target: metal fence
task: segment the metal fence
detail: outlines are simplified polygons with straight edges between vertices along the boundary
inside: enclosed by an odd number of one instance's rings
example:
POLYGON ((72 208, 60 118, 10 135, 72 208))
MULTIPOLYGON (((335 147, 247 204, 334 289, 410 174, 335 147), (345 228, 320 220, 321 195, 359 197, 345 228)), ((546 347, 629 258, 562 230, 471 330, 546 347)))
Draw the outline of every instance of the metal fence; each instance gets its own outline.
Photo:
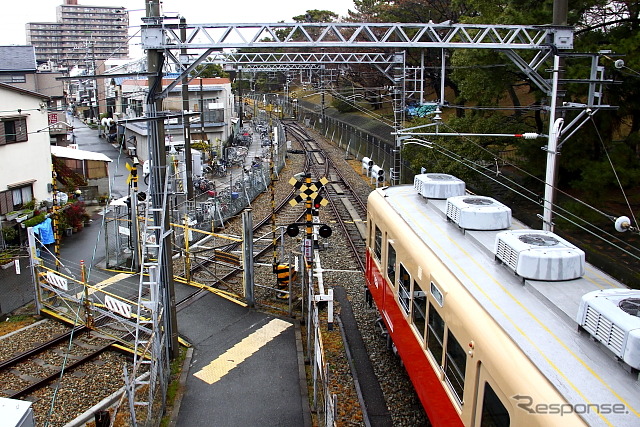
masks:
MULTIPOLYGON (((280 136, 267 146, 261 147, 253 159, 247 159, 246 165, 229 166, 227 176, 210 180, 205 177, 200 180, 194 199, 187 200, 183 186, 184 181, 183 168, 169 165, 170 187, 171 193, 168 197, 170 222, 172 226, 172 238, 177 249, 185 247, 184 224, 186 220, 190 228, 209 232, 215 229, 224 227, 224 223, 241 212, 245 208, 250 206, 252 201, 269 186, 271 179, 271 164, 276 178, 285 165, 286 147, 283 126, 279 122, 273 125, 279 129, 275 133, 280 136)), ((105 216, 105 228, 106 264, 107 268, 131 269, 133 265, 133 251, 136 246, 135 231, 140 230, 144 215, 144 210, 149 206, 149 201, 138 201, 138 227, 133 227, 131 216, 131 207, 125 203, 111 204, 105 216)), ((193 244, 207 235, 202 233, 190 233, 189 242, 193 244)))
MULTIPOLYGON (((348 122, 339 118, 339 113, 333 116, 322 113, 322 109, 312 104, 304 105, 296 105, 283 101, 280 97, 283 107, 284 115, 293 116, 308 127, 313 129, 332 141, 340 148, 344 150, 347 158, 351 156, 358 160, 368 156, 375 164, 387 172, 385 176, 389 177, 389 170, 393 167, 395 142, 392 134, 393 128, 383 124, 368 130, 364 128, 374 122, 370 119, 357 117, 350 117, 348 122), (358 123, 349 123, 354 121, 358 123)), ((412 182, 413 176, 409 163, 403 160, 401 182, 412 182)))
MULTIPOLYGON (((300 277, 306 278, 307 308, 306 322, 307 336, 307 354, 310 361, 311 369, 312 392, 311 401, 312 410, 317 414, 316 425, 323 427, 333 427, 336 422, 337 394, 333 392, 330 385, 331 371, 325 356, 321 327, 326 327, 321 320, 318 294, 315 287, 313 269, 305 268, 305 264, 301 259, 300 264, 303 270, 300 277)), ((333 312, 328 309, 323 312, 333 312)), ((303 280, 303 290, 305 285, 303 280)))

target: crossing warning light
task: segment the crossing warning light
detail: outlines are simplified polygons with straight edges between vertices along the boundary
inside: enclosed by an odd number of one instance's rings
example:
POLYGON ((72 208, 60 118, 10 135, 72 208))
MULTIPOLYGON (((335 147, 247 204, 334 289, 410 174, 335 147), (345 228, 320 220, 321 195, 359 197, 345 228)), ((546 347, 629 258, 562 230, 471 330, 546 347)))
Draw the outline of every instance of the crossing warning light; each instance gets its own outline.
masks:
POLYGON ((291 237, 296 237, 299 233, 299 228, 297 224, 289 224, 286 229, 286 234, 291 237))
POLYGON ((318 233, 322 238, 327 238, 331 236, 332 234, 332 230, 328 225, 324 224, 319 228, 318 233))

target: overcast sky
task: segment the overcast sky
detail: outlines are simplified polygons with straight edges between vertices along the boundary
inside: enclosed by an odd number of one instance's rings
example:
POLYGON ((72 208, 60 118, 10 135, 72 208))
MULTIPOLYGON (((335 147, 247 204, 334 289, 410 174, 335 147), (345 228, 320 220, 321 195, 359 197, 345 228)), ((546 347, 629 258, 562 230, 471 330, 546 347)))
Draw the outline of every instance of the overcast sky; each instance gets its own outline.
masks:
MULTIPOLYGON (((181 15, 185 17, 188 23, 273 23, 281 21, 293 22, 292 17, 302 14, 311 9, 329 10, 341 16, 345 16, 348 10, 353 8, 353 0, 264 0, 220 1, 212 0, 161 0, 163 13, 169 16, 181 15)), ((0 16, 0 45, 26 44, 25 23, 30 22, 56 22, 56 7, 64 2, 61 0, 3 0, 0 16)), ((144 0, 78 0, 79 5, 114 6, 124 6, 129 10, 130 26, 135 27, 141 23, 140 19, 144 14, 144 0)), ((136 33, 137 28, 130 28, 130 34, 136 33)), ((133 40, 139 44, 139 37, 133 40)))

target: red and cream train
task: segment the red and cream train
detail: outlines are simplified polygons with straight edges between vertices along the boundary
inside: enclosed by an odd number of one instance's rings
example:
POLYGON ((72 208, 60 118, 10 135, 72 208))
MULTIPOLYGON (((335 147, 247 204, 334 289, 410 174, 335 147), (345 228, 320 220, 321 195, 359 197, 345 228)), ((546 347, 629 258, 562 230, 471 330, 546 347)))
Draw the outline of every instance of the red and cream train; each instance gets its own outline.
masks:
POLYGON ((509 208, 491 198, 465 194, 464 182, 447 174, 423 174, 415 177, 414 185, 403 185, 376 189, 369 197, 366 276, 368 297, 372 298, 433 426, 464 426, 640 425, 640 385, 638 379, 640 364, 640 291, 630 290, 585 261, 584 252, 553 233, 528 229, 513 219, 509 208))

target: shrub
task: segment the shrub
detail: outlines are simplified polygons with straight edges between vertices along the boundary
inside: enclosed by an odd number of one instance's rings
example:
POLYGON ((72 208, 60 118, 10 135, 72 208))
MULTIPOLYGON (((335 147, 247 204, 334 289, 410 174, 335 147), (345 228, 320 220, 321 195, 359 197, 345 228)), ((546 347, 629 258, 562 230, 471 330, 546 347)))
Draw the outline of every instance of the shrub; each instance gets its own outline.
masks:
POLYGON ((39 214, 29 219, 24 221, 23 224, 27 227, 32 227, 39 224, 43 222, 46 218, 45 214, 39 214))
POLYGON ((18 231, 16 228, 12 227, 3 227, 2 230, 3 237, 6 243, 13 243, 17 242, 19 236, 18 231))
POLYGON ((62 216, 64 216, 68 225, 74 228, 82 228, 84 222, 89 219, 89 215, 86 212, 85 205, 83 201, 78 201, 71 204, 63 211, 62 216))

